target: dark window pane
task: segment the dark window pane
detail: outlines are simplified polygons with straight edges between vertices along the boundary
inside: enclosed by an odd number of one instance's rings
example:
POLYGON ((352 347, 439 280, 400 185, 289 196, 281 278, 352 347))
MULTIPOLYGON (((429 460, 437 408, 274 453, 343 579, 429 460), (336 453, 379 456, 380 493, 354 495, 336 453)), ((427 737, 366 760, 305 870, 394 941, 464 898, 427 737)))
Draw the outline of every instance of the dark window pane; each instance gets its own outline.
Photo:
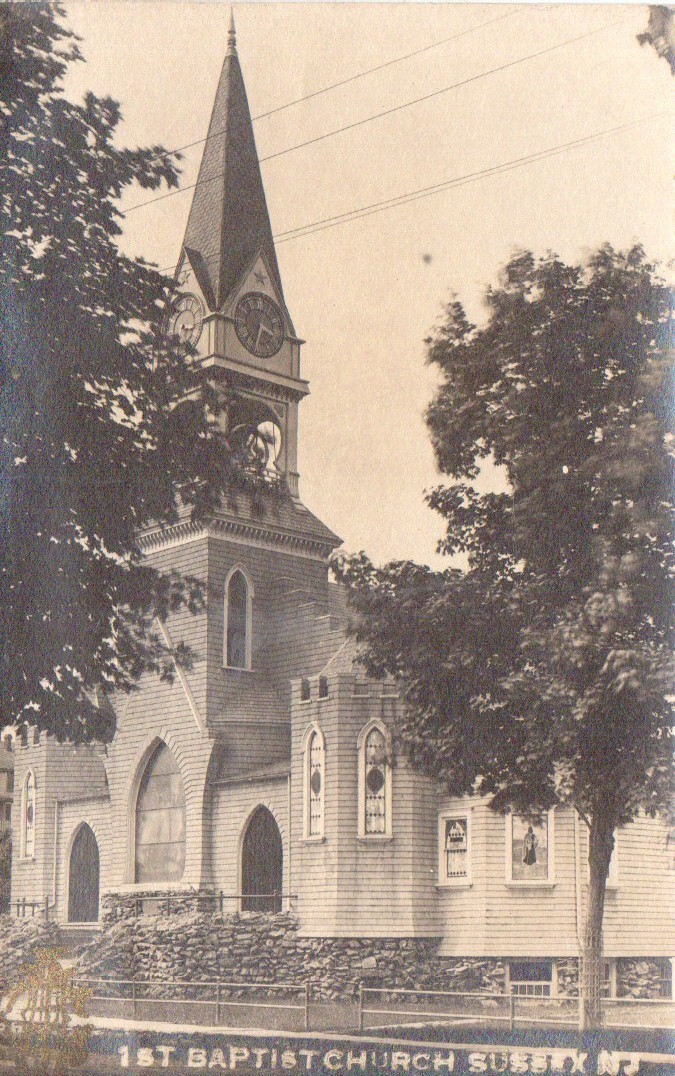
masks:
POLYGON ((236 668, 247 668, 247 630, 248 608, 248 589, 246 581, 241 571, 236 571, 230 579, 227 594, 227 665, 236 668))

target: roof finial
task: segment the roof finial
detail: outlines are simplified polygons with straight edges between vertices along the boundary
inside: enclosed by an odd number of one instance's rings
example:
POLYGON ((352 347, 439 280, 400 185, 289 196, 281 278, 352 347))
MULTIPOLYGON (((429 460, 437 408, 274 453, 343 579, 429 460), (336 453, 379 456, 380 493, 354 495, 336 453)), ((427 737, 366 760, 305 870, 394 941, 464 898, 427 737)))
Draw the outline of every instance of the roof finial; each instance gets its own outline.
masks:
POLYGON ((227 40, 227 48, 226 55, 233 56, 237 54, 236 43, 236 32, 235 28, 233 7, 231 5, 230 12, 227 40))

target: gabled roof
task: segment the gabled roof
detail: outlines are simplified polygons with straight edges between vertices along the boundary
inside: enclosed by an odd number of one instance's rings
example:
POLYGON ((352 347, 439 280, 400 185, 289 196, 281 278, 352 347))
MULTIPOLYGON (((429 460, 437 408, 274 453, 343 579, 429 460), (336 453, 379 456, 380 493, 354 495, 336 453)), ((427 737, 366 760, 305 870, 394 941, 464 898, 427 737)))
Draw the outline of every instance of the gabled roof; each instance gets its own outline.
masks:
POLYGON ((199 265, 200 286, 215 309, 220 309, 246 268, 259 251, 264 251, 272 279, 282 294, 282 289, 247 98, 235 43, 234 29, 232 25, 228 38, 228 50, 224 61, 185 234, 184 247, 190 251, 190 260, 193 266, 199 265))

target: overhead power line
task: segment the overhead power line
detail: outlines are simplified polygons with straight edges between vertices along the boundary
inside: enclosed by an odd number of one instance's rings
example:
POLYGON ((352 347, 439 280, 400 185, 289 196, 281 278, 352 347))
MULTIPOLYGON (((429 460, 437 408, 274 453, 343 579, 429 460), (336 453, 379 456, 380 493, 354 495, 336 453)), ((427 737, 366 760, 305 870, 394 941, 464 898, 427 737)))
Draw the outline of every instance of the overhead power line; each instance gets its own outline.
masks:
MULTIPOLYGON (((624 18, 616 20, 521 57, 490 69, 422 96, 314 137, 261 158, 260 164, 317 143, 340 134, 434 98, 487 77, 548 54, 614 27, 626 21, 624 18)), ((125 216, 136 210, 215 181, 223 177, 225 173, 219 173, 206 180, 201 180, 136 204, 121 214, 125 216)))
MULTIPOLYGON (((277 233, 273 237, 277 245, 343 224, 451 189, 455 187, 463 186, 500 173, 520 168, 595 142, 648 122, 671 115, 665 111, 596 132, 494 165, 393 196, 382 201, 369 204, 277 233)), ((220 256, 222 250, 215 250, 202 255, 205 260, 220 256)), ((170 272, 177 267, 177 263, 160 269, 162 273, 170 272)))
MULTIPOLYGON (((253 122, 272 116, 280 112, 339 88, 384 69, 434 49, 509 18, 522 14, 522 8, 518 8, 469 28, 392 59, 316 90, 252 117, 253 122)), ((193 148, 206 142, 208 137, 217 137, 225 132, 223 130, 215 132, 212 136, 207 136, 175 148, 171 152, 176 153, 193 148)))

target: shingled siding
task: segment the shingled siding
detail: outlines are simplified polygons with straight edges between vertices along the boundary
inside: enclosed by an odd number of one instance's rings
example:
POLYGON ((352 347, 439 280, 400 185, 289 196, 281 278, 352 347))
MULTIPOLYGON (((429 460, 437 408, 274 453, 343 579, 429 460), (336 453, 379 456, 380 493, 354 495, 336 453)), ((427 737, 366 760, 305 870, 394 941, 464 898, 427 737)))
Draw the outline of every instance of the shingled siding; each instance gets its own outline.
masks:
POLYGON ((394 764, 392 776, 392 839, 371 839, 358 837, 358 765, 357 742, 361 729, 374 717, 390 723, 395 702, 387 686, 376 682, 359 686, 354 676, 343 674, 327 674, 328 698, 318 699, 318 684, 314 682, 311 701, 301 701, 299 682, 293 688, 292 814, 294 858, 293 872, 297 882, 301 933, 311 936, 353 936, 355 923, 361 937, 422 937, 440 934, 431 869, 435 846, 435 819, 432 783, 412 773, 401 759, 394 764), (303 838, 303 737, 312 722, 322 730, 325 740, 325 829, 323 841, 303 838))
POLYGON ((13 838, 16 854, 13 858, 11 900, 48 901, 52 906, 54 899, 54 850, 56 830, 56 804, 82 796, 84 790, 104 803, 107 794, 103 747, 61 744, 45 734, 39 737, 31 733, 29 746, 17 746, 15 754, 15 783, 17 808, 12 812, 13 838), (27 859, 21 855, 22 790, 28 769, 33 771, 35 782, 35 856, 27 859))
MULTIPOLYGON (((439 808, 471 815, 471 885, 438 887, 438 897, 444 922, 441 952, 446 955, 501 955, 519 958, 576 957, 586 909, 588 871, 585 826, 580 822, 579 935, 577 929, 577 892, 575 880, 574 816, 571 810, 557 809, 554 814, 554 877, 552 885, 510 886, 506 872, 506 825, 504 817, 491 811, 484 800, 443 799, 439 808)), ((619 832, 619 885, 607 887, 604 924, 604 953, 609 958, 623 956, 670 956, 675 950, 673 923, 673 889, 669 887, 668 852, 665 827, 656 820, 642 818, 619 832)))
MULTIPOLYGON (((227 782, 212 789, 210 815, 209 865, 211 882, 216 890, 222 890, 228 898, 241 893, 241 847, 247 823, 258 806, 266 806, 275 818, 281 834, 283 848, 284 882, 284 893, 291 893, 288 818, 288 781, 286 777, 255 781, 227 782)), ((237 902, 228 899, 224 905, 225 911, 236 912, 240 906, 237 902)))

